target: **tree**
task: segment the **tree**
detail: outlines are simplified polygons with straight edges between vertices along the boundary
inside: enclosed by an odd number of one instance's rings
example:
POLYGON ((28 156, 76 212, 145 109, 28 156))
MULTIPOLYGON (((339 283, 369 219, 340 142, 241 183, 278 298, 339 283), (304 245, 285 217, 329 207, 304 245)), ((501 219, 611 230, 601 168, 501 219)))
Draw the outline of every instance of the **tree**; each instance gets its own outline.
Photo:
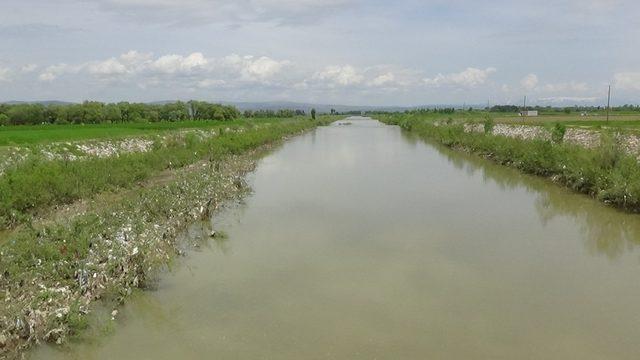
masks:
POLYGON ((313 108, 311 110, 311 116, 312 120, 316 120, 316 110, 317 109, 313 108))
MULTIPOLYGON (((189 103, 179 102, 160 104, 130 103, 126 102, 114 103, 105 103, 93 101, 86 101, 80 104, 59 105, 55 104, 50 105, 36 104, 0 104, 0 112, 3 116, 3 122, 8 124, 19 125, 48 123, 63 124, 73 123, 78 124, 87 124, 133 122, 183 121, 190 119, 226 121, 233 120, 241 115, 236 107, 197 101, 190 101, 189 103)), ((286 110, 280 115, 290 117, 295 113, 291 110, 286 110)), ((271 111, 267 115, 274 116, 275 112, 271 111)))
POLYGON ((5 114, 0 113, 0 126, 4 126, 9 125, 9 117, 5 114))

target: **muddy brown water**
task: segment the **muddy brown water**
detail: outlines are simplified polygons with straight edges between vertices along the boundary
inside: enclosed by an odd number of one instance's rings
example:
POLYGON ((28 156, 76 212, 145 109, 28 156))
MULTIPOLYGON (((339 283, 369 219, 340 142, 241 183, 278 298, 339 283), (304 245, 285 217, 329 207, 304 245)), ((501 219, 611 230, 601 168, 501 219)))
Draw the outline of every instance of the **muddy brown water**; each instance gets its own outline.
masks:
POLYGON ((261 161, 250 181, 255 192, 243 204, 228 210, 214 220, 216 227, 228 233, 229 238, 193 252, 160 281, 158 288, 135 297, 120 312, 112 333, 94 341, 73 345, 66 351, 43 346, 32 354, 34 359, 527 359, 640 359, 640 268, 638 246, 640 239, 640 216, 621 213, 580 195, 573 194, 545 181, 422 141, 396 128, 363 118, 351 118, 351 125, 334 124, 291 140, 261 161))

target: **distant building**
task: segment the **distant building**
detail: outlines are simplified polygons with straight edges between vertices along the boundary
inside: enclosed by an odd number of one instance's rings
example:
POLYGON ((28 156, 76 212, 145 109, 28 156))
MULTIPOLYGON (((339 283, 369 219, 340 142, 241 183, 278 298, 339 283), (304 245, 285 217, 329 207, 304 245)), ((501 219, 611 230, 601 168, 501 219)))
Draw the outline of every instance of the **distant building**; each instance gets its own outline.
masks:
POLYGON ((520 116, 527 117, 535 117, 539 116, 539 114, 537 110, 533 110, 531 111, 524 111, 520 112, 520 116))

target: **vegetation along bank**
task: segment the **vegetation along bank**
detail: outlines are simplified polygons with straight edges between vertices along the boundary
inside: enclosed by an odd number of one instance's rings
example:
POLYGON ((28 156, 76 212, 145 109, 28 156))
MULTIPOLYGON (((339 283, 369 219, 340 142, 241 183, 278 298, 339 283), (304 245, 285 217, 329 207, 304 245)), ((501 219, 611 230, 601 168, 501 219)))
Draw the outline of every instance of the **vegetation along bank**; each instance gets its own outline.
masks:
POLYGON ((480 155, 501 164, 517 168, 527 173, 546 177, 575 191, 587 194, 610 205, 632 212, 640 212, 640 168, 636 146, 629 143, 637 139, 622 131, 612 128, 598 128, 596 133, 591 133, 590 138, 597 134, 598 140, 585 142, 576 137, 570 141, 564 141, 568 131, 564 123, 558 122, 530 128, 526 131, 519 127, 509 133, 503 125, 498 126, 490 116, 482 120, 470 120, 435 117, 417 113, 410 114, 385 114, 376 117, 385 123, 397 125, 422 137, 435 140, 447 146, 480 155))
POLYGON ((27 159, 14 163, 0 175, 0 219, 4 234, 0 236, 0 358, 18 357, 31 345, 42 342, 64 343, 68 338, 81 335, 87 331, 91 314, 98 305, 110 307, 122 302, 137 288, 144 288, 152 284, 156 274, 172 262, 183 246, 176 239, 181 230, 193 222, 208 218, 210 213, 226 202, 242 196, 247 190, 242 176, 252 169, 258 156, 274 143, 327 122, 327 117, 316 121, 302 117, 264 121, 248 121, 230 126, 226 124, 203 132, 179 132, 135 140, 146 144, 143 148, 100 155, 78 149, 96 143, 49 144, 49 151, 57 156, 48 157, 37 151, 31 151, 27 159))

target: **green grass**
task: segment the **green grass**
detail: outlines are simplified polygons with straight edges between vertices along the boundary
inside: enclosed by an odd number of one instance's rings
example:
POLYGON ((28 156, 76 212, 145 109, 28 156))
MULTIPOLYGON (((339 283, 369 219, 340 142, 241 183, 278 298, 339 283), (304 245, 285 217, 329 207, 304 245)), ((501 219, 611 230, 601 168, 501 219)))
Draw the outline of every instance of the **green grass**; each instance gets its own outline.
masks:
POLYGON ((542 140, 525 140, 474 132, 465 132, 462 123, 434 126, 432 119, 418 116, 393 115, 379 117, 382 122, 398 125, 423 137, 433 139, 449 147, 460 149, 483 156, 501 164, 517 168, 527 173, 551 178, 555 181, 576 191, 587 194, 599 200, 625 210, 640 213, 640 166, 635 158, 626 154, 610 132, 603 130, 600 148, 588 149, 575 145, 561 143, 561 139, 557 142, 542 140))
POLYGON ((598 129, 601 128, 609 128, 629 130, 640 130, 640 114, 635 113, 614 112, 610 117, 610 121, 606 122, 606 117, 604 111, 599 112, 597 116, 582 116, 578 113, 565 114, 560 112, 544 113, 537 117, 521 117, 514 113, 489 112, 476 110, 469 112, 457 112, 453 114, 444 114, 430 113, 415 115, 417 114, 397 114, 397 116, 418 116, 425 120, 445 122, 449 119, 456 121, 473 122, 483 123, 488 116, 493 119, 495 123, 508 124, 535 125, 553 125, 559 122, 569 127, 577 127, 598 129))
POLYGON ((575 127, 596 128, 600 127, 623 128, 631 129, 634 128, 640 128, 640 115, 614 115, 610 116, 610 121, 606 121, 606 116, 587 116, 583 117, 578 114, 558 114, 556 115, 542 115, 538 117, 526 117, 493 115, 497 122, 509 124, 541 125, 559 122, 563 123, 567 126, 575 127))
MULTIPOLYGON (((219 136, 203 140, 195 136, 186 136, 184 140, 157 147, 147 153, 131 153, 109 158, 93 158, 75 161, 56 160, 52 161, 37 155, 16 167, 8 170, 0 179, 0 229, 14 226, 20 223, 28 222, 36 210, 73 202, 79 199, 89 198, 98 193, 131 187, 166 169, 176 169, 196 162, 202 159, 214 160, 228 154, 237 154, 288 133, 296 132, 317 124, 309 119, 300 118, 280 120, 270 119, 270 125, 255 129, 245 126, 243 134, 223 130, 227 127, 236 127, 229 123, 215 123, 219 130, 219 136)), ((173 124, 168 123, 160 125, 154 124, 154 129, 173 124)))
POLYGON ((248 123, 265 123, 275 121, 275 119, 266 119, 236 120, 227 122, 215 121, 158 122, 154 123, 120 123, 116 124, 60 125, 7 126, 0 126, 0 146, 35 144, 51 142, 74 141, 93 139, 109 139, 133 136, 150 135, 183 129, 208 129, 223 126, 235 126, 248 123))

